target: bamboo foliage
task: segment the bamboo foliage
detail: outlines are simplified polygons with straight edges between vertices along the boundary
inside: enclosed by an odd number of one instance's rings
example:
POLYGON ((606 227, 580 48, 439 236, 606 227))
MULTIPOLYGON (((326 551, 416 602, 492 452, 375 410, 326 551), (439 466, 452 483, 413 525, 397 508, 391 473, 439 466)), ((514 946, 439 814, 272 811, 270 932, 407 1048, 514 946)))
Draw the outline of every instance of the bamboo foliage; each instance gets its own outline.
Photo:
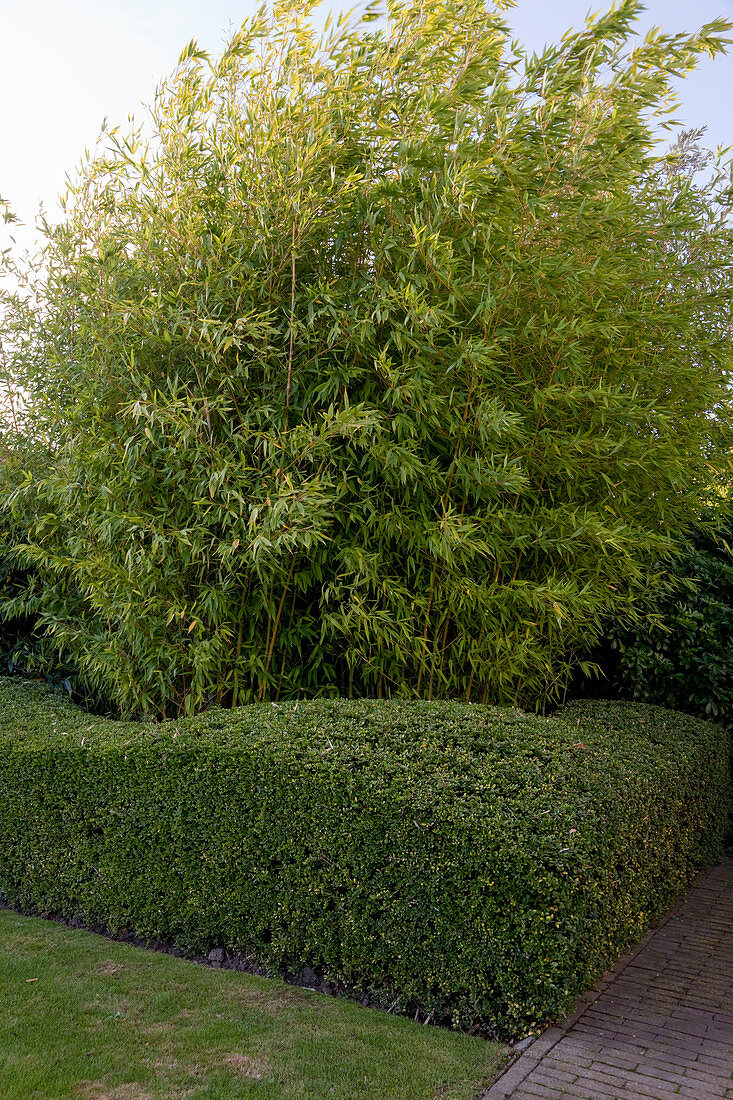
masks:
POLYGON ((45 249, 7 313, 16 351, 14 377, 28 396, 25 424, 6 469, 18 560, 35 570, 29 587, 5 600, 4 615, 33 611, 52 644, 75 659, 85 680, 130 713, 186 713, 210 704, 320 694, 456 696, 479 701, 542 702, 560 694, 577 660, 608 616, 627 617, 678 533, 692 522, 714 459, 712 437, 729 415, 731 241, 726 178, 702 187, 669 170, 670 159, 655 153, 650 127, 667 112, 671 77, 724 47, 722 20, 692 35, 633 37, 637 0, 626 0, 539 57, 527 57, 510 39, 501 4, 403 3, 338 20, 319 37, 310 26, 311 3, 284 2, 246 22, 217 60, 190 45, 154 101, 147 136, 112 130, 71 188, 61 225, 45 227, 45 249))

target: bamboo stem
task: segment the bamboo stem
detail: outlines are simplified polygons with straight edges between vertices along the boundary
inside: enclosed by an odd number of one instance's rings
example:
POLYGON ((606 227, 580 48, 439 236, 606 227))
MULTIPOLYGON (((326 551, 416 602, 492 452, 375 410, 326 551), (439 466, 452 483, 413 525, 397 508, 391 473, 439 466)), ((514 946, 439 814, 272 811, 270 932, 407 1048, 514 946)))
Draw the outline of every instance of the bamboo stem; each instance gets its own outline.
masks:
POLYGON ((261 688, 261 698, 263 698, 266 687, 266 679, 270 666, 275 644, 276 637, 285 600, 287 594, 293 577, 297 556, 294 552, 291 559, 291 562, 287 578, 282 592, 273 626, 267 654, 263 680, 261 688))
MULTIPOLYGON (((466 692, 466 702, 469 703, 471 694, 475 670, 473 663, 472 665, 466 692)), ((483 639, 484 631, 484 626, 482 625, 477 643, 477 649, 480 649, 481 643, 483 639)))
POLYGON ((423 649, 416 687, 416 692, 419 697, 423 677, 429 621, 437 570, 437 561, 434 560, 432 568, 428 599, 425 615, 425 622, 423 636, 423 649))
POLYGON ((291 290, 290 313, 290 334, 287 375, 285 411, 285 426, 287 429, 290 403, 290 398, 294 349, 294 313, 296 282, 295 251, 296 222, 294 218, 292 226, 291 265, 291 290))

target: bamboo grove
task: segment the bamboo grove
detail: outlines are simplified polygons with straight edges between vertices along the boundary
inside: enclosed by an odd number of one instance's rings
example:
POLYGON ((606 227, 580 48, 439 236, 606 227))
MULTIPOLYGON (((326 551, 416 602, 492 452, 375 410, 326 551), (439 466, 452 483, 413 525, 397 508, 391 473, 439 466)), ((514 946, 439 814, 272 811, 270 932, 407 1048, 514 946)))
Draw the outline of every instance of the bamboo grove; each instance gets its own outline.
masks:
POLYGON ((312 29, 309 4, 292 1, 258 13, 214 60, 190 44, 138 131, 108 130, 71 185, 60 224, 45 226, 43 252, 19 276, 21 289, 5 296, 4 346, 12 349, 12 380, 24 397, 23 421, 5 432, 6 540, 16 571, 2 603, 4 617, 32 616, 37 634, 124 713, 174 715, 209 706, 317 695, 450 697, 540 707, 557 696, 608 618, 627 619, 698 510, 718 463, 730 413, 730 182, 722 168, 703 185, 659 150, 654 129, 671 116, 671 78, 725 47, 723 20, 690 35, 635 37, 636 0, 627 0, 537 57, 511 42, 504 4, 407 1, 312 29))

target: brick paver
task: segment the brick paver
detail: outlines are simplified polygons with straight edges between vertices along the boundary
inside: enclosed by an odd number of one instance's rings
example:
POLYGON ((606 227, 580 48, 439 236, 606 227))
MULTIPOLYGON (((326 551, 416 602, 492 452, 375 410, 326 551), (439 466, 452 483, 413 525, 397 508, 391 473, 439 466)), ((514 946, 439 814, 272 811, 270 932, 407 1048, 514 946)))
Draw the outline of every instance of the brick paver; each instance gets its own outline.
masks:
POLYGON ((684 902, 580 1002, 574 1015, 560 1027, 549 1029, 520 1056, 503 1077, 485 1093, 483 1100, 669 1100, 733 1100, 733 858, 700 878, 684 902))

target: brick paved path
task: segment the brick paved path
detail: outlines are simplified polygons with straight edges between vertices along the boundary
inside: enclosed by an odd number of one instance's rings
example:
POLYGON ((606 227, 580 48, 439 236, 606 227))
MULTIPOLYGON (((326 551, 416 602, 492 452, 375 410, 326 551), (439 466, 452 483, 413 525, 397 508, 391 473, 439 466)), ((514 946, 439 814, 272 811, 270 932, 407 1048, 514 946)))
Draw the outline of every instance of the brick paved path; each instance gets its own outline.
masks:
POLYGON ((733 859, 729 859, 699 880, 684 903, 678 908, 580 1002, 575 1013, 563 1026, 550 1029, 528 1048, 501 1079, 485 1093, 483 1100, 652 1100, 733 1098, 733 859))

